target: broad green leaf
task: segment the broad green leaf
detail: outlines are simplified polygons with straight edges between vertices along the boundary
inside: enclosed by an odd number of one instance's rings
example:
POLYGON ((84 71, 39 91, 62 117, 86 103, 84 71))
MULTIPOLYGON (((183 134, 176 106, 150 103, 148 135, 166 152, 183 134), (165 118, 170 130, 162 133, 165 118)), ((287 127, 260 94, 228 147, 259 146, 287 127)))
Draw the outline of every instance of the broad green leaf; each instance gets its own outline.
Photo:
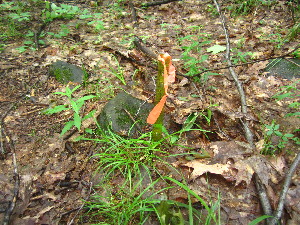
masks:
POLYGON ((73 125, 74 125, 74 121, 70 121, 66 123, 61 133, 61 136, 65 134, 68 130, 70 130, 73 125))
POLYGON ((80 115, 76 113, 74 113, 74 125, 79 131, 80 129, 82 120, 81 119, 80 115))
POLYGON ((57 94, 61 95, 68 96, 68 94, 64 92, 56 92, 52 94, 57 94))
POLYGON ((76 91, 77 89, 81 87, 81 85, 78 85, 72 89, 72 92, 76 91))
POLYGON ((89 96, 85 96, 77 100, 78 101, 85 101, 93 98, 97 96, 91 95, 87 95, 89 96))
POLYGON ((219 45, 215 45, 207 49, 207 52, 213 52, 211 53, 216 54, 222 52, 226 50, 226 47, 219 45))
POLYGON ((66 106, 64 105, 59 105, 57 106, 53 107, 55 108, 45 110, 44 113, 47 114, 52 114, 56 113, 66 110, 70 109, 66 106))
POLYGON ((281 137, 282 135, 283 134, 279 131, 274 131, 274 134, 277 136, 281 137))
POLYGON ((79 111, 81 107, 73 100, 70 100, 70 105, 71 103, 72 109, 73 109, 75 113, 79 114, 79 111))
POLYGON ((300 112, 296 112, 294 113, 289 113, 285 115, 286 117, 295 116, 300 116, 300 112))
POLYGON ((288 138, 291 138, 295 136, 292 134, 288 134, 290 133, 283 135, 288 138))
POLYGON ((93 115, 96 111, 97 110, 92 110, 92 111, 85 116, 84 116, 82 120, 85 120, 89 118, 93 117, 93 115))
POLYGON ((93 130, 89 128, 87 128, 86 127, 85 132, 89 134, 93 134, 93 130))
POLYGON ((281 100, 287 97, 289 97, 294 94, 291 92, 287 92, 289 93, 280 94, 282 95, 272 96, 275 98, 279 100, 281 100))

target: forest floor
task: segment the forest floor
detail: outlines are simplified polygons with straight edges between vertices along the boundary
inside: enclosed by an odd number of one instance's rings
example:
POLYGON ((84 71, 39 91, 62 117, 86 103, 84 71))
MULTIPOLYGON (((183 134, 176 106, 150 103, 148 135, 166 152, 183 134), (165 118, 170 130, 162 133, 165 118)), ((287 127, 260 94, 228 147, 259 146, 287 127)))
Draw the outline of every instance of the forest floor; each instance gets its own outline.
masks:
MULTIPOLYGON (((142 100, 153 102, 155 91, 154 79, 157 73, 157 66, 152 54, 169 53, 172 57, 177 74, 175 83, 169 85, 169 95, 165 111, 168 118, 167 127, 171 131, 178 131, 186 125, 188 119, 195 119, 192 129, 180 135, 176 143, 164 145, 164 153, 160 157, 175 169, 166 166, 160 161, 154 162, 155 166, 151 179, 168 176, 180 182, 186 181, 186 185, 211 206, 220 200, 220 224, 247 224, 263 214, 253 176, 255 172, 266 187, 271 206, 276 209, 285 176, 300 147, 292 139, 300 138, 300 117, 285 114, 299 112, 299 108, 288 107, 292 103, 299 102, 299 78, 285 79, 280 76, 269 76, 265 69, 269 60, 246 64, 242 63, 284 55, 295 49, 299 43, 299 38, 284 41, 295 22, 286 1, 279 1, 269 6, 257 5, 247 15, 233 16, 229 6, 235 5, 229 1, 219 1, 225 14, 231 45, 231 56, 234 64, 243 64, 234 68, 245 91, 248 109, 247 116, 241 112, 240 96, 228 69, 225 57, 226 38, 213 1, 184 0, 145 8, 141 7, 141 1, 103 1, 101 6, 89 5, 69 1, 70 5, 79 7, 83 15, 85 10, 101 13, 96 21, 76 16, 72 18, 56 19, 44 25, 40 39, 44 41, 38 49, 33 49, 36 45, 24 45, 25 36, 7 39, 1 47, 0 102, 1 127, 0 200, 1 211, 0 220, 5 222, 9 218, 10 224, 126 224, 113 221, 107 222, 105 215, 88 216, 84 201, 91 201, 92 196, 105 196, 121 202, 124 190, 120 190, 125 178, 118 172, 107 183, 97 186, 103 177, 103 173, 94 173, 100 164, 96 157, 90 157, 97 153, 101 145, 91 141, 74 141, 80 135, 86 135, 85 130, 97 128, 94 120, 89 120, 71 134, 60 136, 63 126, 74 116, 69 112, 63 112, 48 116, 41 112, 53 105, 65 104, 66 99, 53 93, 66 91, 66 86, 49 76, 48 69, 50 64, 58 60, 66 61, 85 69, 91 75, 75 96, 78 98, 91 93, 97 98, 87 101, 81 113, 86 114, 93 110, 98 114, 106 103, 118 93, 123 90, 142 100), (246 118, 254 136, 255 150, 251 149, 247 142, 241 121, 246 118), (283 86, 289 86, 290 98, 276 100, 273 96, 281 92, 283 86), (134 44, 135 37, 139 37, 143 46, 153 53, 145 52, 134 44), (124 78, 124 83, 113 74, 121 74, 124 78), (259 154, 268 148, 271 155, 259 154), (184 153, 194 153, 188 158, 184 153), (287 133, 288 140, 281 139, 287 133)), ((298 167, 293 177, 287 195, 281 224, 300 224, 300 168, 298 167)), ((155 190, 175 186, 162 192, 161 198, 188 204, 189 200, 188 192, 171 181, 159 181, 155 190)), ((36 32, 41 28, 40 16, 43 8, 32 0, 33 19, 22 24, 24 34, 29 30, 36 32)), ((206 214, 198 199, 193 196, 192 201, 194 208, 206 214)), ((128 224, 141 223, 134 214, 128 224)), ((157 224, 153 215, 145 224, 157 224)), ((182 210, 185 220, 187 211, 182 210)), ((285 58, 292 58, 292 53, 285 58)))

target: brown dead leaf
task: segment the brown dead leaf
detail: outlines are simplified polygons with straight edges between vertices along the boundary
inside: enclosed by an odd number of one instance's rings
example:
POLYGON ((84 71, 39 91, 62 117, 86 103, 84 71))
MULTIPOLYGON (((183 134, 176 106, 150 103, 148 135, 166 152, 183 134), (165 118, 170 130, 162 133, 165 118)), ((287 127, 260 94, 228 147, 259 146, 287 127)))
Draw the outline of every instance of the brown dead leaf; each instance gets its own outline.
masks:
POLYGON ((260 61, 262 62, 258 62, 249 67, 245 73, 251 75, 258 75, 260 70, 266 69, 265 68, 268 63, 268 61, 260 61))
POLYGON ((248 164, 245 164, 242 159, 234 164, 234 166, 238 171, 237 175, 236 176, 236 185, 240 184, 243 181, 245 181, 247 185, 249 185, 251 181, 252 177, 254 173, 254 171, 252 167, 248 164))
MULTIPOLYGON (((250 183, 254 172, 256 172, 263 183, 267 186, 270 179, 274 183, 278 183, 278 179, 275 171, 270 164, 265 158, 266 157, 260 155, 256 155, 249 157, 248 156, 251 152, 245 143, 232 141, 227 142, 223 141, 219 141, 211 144, 210 148, 212 148, 215 155, 212 162, 205 161, 199 160, 194 160, 184 164, 183 165, 194 169, 191 175, 191 178, 194 179, 208 172, 210 173, 222 175, 226 180, 231 181, 236 181, 235 185, 239 185, 243 180, 248 186, 250 183)), ((278 166, 280 171, 281 166, 280 162, 278 166)))
POLYGON ((51 152, 57 149, 61 150, 62 151, 64 150, 65 146, 65 141, 62 140, 64 139, 60 137, 60 134, 56 133, 55 132, 54 136, 48 139, 48 148, 49 150, 47 151, 51 152))
POLYGON ((274 157, 269 160, 272 165, 280 175, 284 175, 284 171, 283 171, 286 166, 286 164, 285 160, 283 156, 277 156, 279 157, 274 157))
POLYGON ((213 162, 220 162, 224 164, 228 162, 229 159, 236 161, 244 158, 243 154, 249 153, 245 145, 239 144, 238 142, 232 141, 218 141, 216 142, 212 142, 210 146, 211 149, 213 149, 214 155, 213 162))
POLYGON ((194 169, 191 175, 191 179, 195 179, 203 174, 208 172, 210 173, 222 175, 224 178, 230 181, 234 180, 233 179, 233 175, 231 170, 230 165, 226 164, 222 164, 216 163, 217 164, 208 165, 206 161, 206 164, 199 160, 193 160, 183 165, 194 169))
MULTIPOLYGON (((268 183, 272 176, 274 179, 274 172, 266 159, 261 155, 255 155, 243 160, 243 163, 246 165, 250 165, 257 174, 261 180, 264 185, 268 186, 268 183)), ((273 182, 277 180, 275 179, 271 180, 273 181, 273 182)))
POLYGON ((43 175, 45 178, 45 182, 49 183, 47 184, 52 184, 57 181, 62 180, 64 180, 66 176, 66 173, 62 172, 54 172, 46 171, 44 175, 43 175))

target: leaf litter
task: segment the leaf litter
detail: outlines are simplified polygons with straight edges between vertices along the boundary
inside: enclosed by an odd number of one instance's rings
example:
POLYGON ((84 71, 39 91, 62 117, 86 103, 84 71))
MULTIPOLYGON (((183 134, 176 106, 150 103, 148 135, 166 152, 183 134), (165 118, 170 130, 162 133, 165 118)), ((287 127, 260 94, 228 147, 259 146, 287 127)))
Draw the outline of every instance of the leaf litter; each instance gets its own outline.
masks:
MULTIPOLYGON (((181 72, 185 72, 181 55, 182 51, 176 38, 191 35, 202 35, 190 28, 194 26, 207 36, 214 36, 213 42, 207 48, 216 45, 224 46, 225 42, 219 19, 210 15, 206 9, 206 4, 199 1, 186 0, 139 11, 139 27, 132 29, 132 23, 127 16, 111 16, 108 7, 103 9, 107 31, 99 31, 100 36, 93 34, 89 28, 73 29, 72 33, 80 36, 83 43, 74 48, 71 39, 62 39, 59 44, 53 43, 37 52, 30 52, 20 55, 11 47, 2 54, 12 64, 2 63, 5 75, 1 80, 0 107, 2 115, 9 110, 9 103, 14 102, 32 86, 39 106, 29 99, 21 100, 18 105, 5 119, 6 128, 15 144, 21 183, 14 218, 14 224, 67 224, 75 215, 74 211, 82 206, 82 199, 89 197, 90 182, 96 163, 87 159, 94 153, 92 143, 67 142, 62 140, 59 134, 63 125, 68 119, 68 115, 46 116, 32 109, 42 109, 54 99, 49 95, 62 87, 52 78, 47 79, 47 66, 57 60, 65 60, 78 65, 85 65, 87 70, 97 74, 89 80, 96 82, 104 86, 118 85, 119 81, 115 78, 110 84, 111 75, 100 70, 118 69, 113 53, 118 52, 123 56, 138 55, 145 66, 133 65, 119 55, 117 59, 125 69, 123 74, 132 86, 126 88, 136 96, 146 100, 151 99, 154 88, 152 78, 156 72, 143 54, 131 49, 130 35, 134 31, 137 36, 144 36, 146 45, 155 53, 167 52, 175 59, 174 66, 181 72), (132 83, 133 72, 137 67, 142 71, 132 83), (171 24, 163 30, 161 24, 171 24), (173 26, 180 26, 178 33, 173 26), (39 83, 47 80, 47 84, 39 83)), ((248 150, 239 120, 244 115, 240 114, 238 92, 225 69, 218 71, 220 75, 211 75, 204 87, 182 77, 176 82, 170 85, 168 90, 169 96, 166 105, 173 121, 180 126, 190 114, 208 108, 212 102, 219 105, 212 108, 214 119, 210 125, 199 119, 202 128, 216 133, 207 133, 207 137, 198 132, 191 132, 181 137, 180 142, 189 148, 169 149, 181 154, 191 148, 204 148, 212 158, 188 161, 180 157, 174 158, 174 166, 180 168, 189 180, 189 187, 205 200, 218 199, 217 194, 221 193, 222 216, 233 224, 247 224, 261 214, 252 178, 255 171, 268 189, 268 194, 274 198, 274 206, 285 173, 294 156, 282 155, 270 158, 248 150)), ((267 62, 260 62, 237 68, 244 85, 250 110, 248 117, 252 127, 256 132, 257 143, 263 141, 262 123, 270 122, 274 119, 281 123, 284 129, 299 128, 299 120, 294 121, 283 118, 284 114, 290 111, 286 102, 275 102, 271 97, 279 91, 279 87, 294 82, 271 76, 269 78, 263 71, 267 62)), ((242 38, 246 41, 241 50, 253 53, 253 58, 267 57, 287 52, 295 45, 293 41, 281 48, 277 48, 267 42, 267 35, 276 30, 276 26, 287 27, 291 23, 286 17, 286 5, 274 7, 278 14, 263 15, 264 23, 260 23, 258 15, 249 15, 242 19, 229 18, 231 38, 235 46, 242 38)), ((12 162, 8 154, 0 166, 1 203, 12 200, 13 184, 12 162)), ((291 221, 297 224, 300 211, 299 198, 300 183, 298 169, 287 196, 286 209, 291 221)), ((224 56, 220 55, 210 55, 204 65, 208 68, 223 67, 224 56)), ((179 189, 177 193, 169 193, 168 199, 187 200, 186 193, 179 189)), ((60 22, 53 22, 50 29, 56 29, 60 22)), ((107 90, 106 96, 112 96, 115 91, 107 90)), ((124 7, 124 12, 129 13, 129 8, 124 7)), ((187 45, 188 41, 184 40, 181 45, 187 45)), ((89 122, 86 127, 94 125, 89 122)), ((197 56, 198 52, 190 55, 197 56)))

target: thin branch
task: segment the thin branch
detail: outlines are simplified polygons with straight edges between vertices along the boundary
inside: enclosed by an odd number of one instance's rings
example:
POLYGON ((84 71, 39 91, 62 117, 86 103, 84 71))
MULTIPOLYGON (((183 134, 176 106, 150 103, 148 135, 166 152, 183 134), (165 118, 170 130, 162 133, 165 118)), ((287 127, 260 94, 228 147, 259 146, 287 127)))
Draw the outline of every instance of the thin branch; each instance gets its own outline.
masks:
POLYGON ((177 1, 183 1, 181 0, 160 0, 162 1, 151 2, 143 4, 142 3, 142 7, 147 7, 160 5, 169 3, 177 1))
POLYGON ((261 203, 263 203, 265 204, 262 204, 263 212, 267 215, 272 215, 273 213, 273 211, 268 198, 266 189, 264 185, 261 181, 257 174, 255 172, 254 176, 256 189, 257 189, 258 195, 261 203))
POLYGON ((138 20, 136 10, 132 2, 130 0, 129 5, 130 9, 131 7, 132 15, 132 19, 133 27, 137 27, 138 20))
MULTIPOLYGON (((233 65, 231 61, 230 54, 230 45, 229 36, 226 25, 225 24, 225 19, 222 13, 221 12, 219 5, 216 0, 214 0, 214 2, 217 8, 218 13, 219 13, 226 39, 226 53, 225 58, 226 56, 229 71, 237 87, 240 96, 241 104, 241 109, 243 114, 247 114, 247 108, 246 97, 242 86, 240 81, 239 81, 237 76, 235 72, 232 67, 233 65)), ((245 135, 248 142, 252 148, 254 148, 253 135, 250 129, 249 128, 248 121, 245 119, 243 119, 243 126, 245 131, 245 135)))
POLYGON ((287 192, 289 188, 291 181, 293 175, 296 169, 299 164, 300 160, 300 153, 299 151, 291 166, 287 174, 286 175, 284 183, 279 200, 278 206, 273 218, 271 220, 269 224, 270 225, 276 225, 282 215, 284 204, 286 198, 287 192))
POLYGON ((9 205, 5 213, 3 221, 3 225, 7 225, 10 224, 10 219, 13 212, 16 204, 17 198, 19 191, 20 183, 20 179, 18 171, 16 155, 15 150, 15 149, 12 139, 10 142, 10 146, 11 148, 13 161, 14 171, 14 176, 15 182, 13 194, 13 198, 9 203, 9 205))
MULTIPOLYGON (((74 210, 78 210, 77 211, 74 216, 71 220, 67 225, 69 225, 73 224, 74 220, 82 209, 84 207, 85 203, 84 203, 78 208, 74 210)), ((88 195, 85 199, 86 202, 90 196, 92 190, 92 186, 93 186, 91 181, 90 186, 90 187, 88 195)))
POLYGON ((156 54, 153 52, 148 48, 142 44, 142 40, 136 36, 135 35, 134 41, 133 41, 135 45, 139 50, 152 59, 156 59, 155 60, 157 59, 157 54, 156 54))
MULTIPOLYGON (((291 181, 293 175, 300 161, 300 153, 298 153, 287 174, 285 180, 280 197, 277 209, 275 213, 273 218, 267 219, 267 225, 276 225, 280 219, 282 215, 284 204, 286 197, 291 181)), ((235 82, 240 95, 242 107, 242 112, 246 114, 247 112, 247 107, 245 94, 241 84, 238 79, 233 68, 230 58, 230 44, 228 32, 225 23, 224 17, 216 0, 214 0, 217 9, 220 16, 226 39, 226 57, 230 73, 235 82)), ((254 178, 263 210, 266 215, 271 215, 273 214, 271 206, 264 186, 259 178, 257 174, 255 174, 254 178)), ((247 120, 244 120, 243 123, 246 135, 247 140, 252 147, 254 147, 253 135, 250 129, 249 129, 247 120)), ((294 51, 299 48, 299 44, 296 49, 292 50, 294 51)))
MULTIPOLYGON (((247 108, 246 97, 242 86, 235 72, 232 67, 232 63, 230 57, 230 42, 228 33, 227 28, 225 24, 225 19, 216 0, 214 0, 218 13, 219 13, 223 29, 225 34, 226 42, 226 54, 225 56, 227 60, 228 67, 230 74, 234 81, 237 87, 240 96, 242 113, 247 114, 247 108)), ((264 213, 264 214, 268 215, 272 215, 272 212, 271 205, 267 196, 267 195, 266 191, 257 175, 254 176, 256 186, 258 187, 258 192, 260 200, 264 213)), ((244 118, 243 117, 242 121, 245 132, 245 134, 246 138, 252 149, 256 148, 255 147, 253 139, 253 135, 250 129, 249 128, 248 121, 244 118)))
MULTIPOLYGON (((192 75, 188 76, 191 77, 200 76, 202 74, 207 72, 220 70, 224 69, 228 69, 230 67, 234 67, 243 66, 256 63, 259 62, 265 61, 273 59, 283 58, 288 56, 300 48, 300 44, 299 44, 291 51, 285 54, 278 56, 271 57, 267 58, 260 59, 249 62, 238 64, 232 64, 231 66, 227 66, 218 68, 210 69, 202 71, 199 73, 192 75)), ((290 61, 287 57, 286 60, 290 61)), ((294 64, 299 65, 297 64, 293 62, 294 64)))

